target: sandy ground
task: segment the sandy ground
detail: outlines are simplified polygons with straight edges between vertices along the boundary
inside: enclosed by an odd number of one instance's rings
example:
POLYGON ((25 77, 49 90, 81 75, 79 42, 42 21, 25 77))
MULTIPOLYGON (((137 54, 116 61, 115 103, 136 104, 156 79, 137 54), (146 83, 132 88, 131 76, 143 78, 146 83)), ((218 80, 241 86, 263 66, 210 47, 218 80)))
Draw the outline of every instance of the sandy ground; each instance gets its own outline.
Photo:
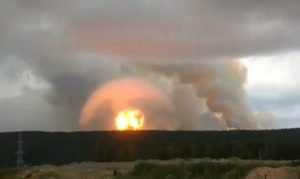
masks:
MULTIPOLYGON (((53 166, 47 165, 39 166, 28 168, 21 172, 19 178, 37 179, 42 178, 55 178, 86 179, 113 178, 115 172, 121 173, 125 174, 133 170, 134 166, 140 161, 134 162, 121 162, 101 163, 89 162, 77 163, 73 163, 68 165, 58 166, 53 166)), ((293 168, 289 167, 271 168, 263 167, 255 169, 247 175, 246 179, 300 179, 300 166, 293 168)), ((287 165, 290 161, 260 161, 250 160, 248 161, 236 159, 224 160, 198 159, 185 160, 179 159, 175 159, 173 160, 164 161, 156 160, 147 160, 146 162, 154 163, 163 165, 166 164, 194 163, 205 162, 216 162, 220 163, 237 162, 241 165, 258 164, 264 164, 266 163, 278 166, 282 166, 287 165)))
POLYGON ((61 178, 80 179, 84 178, 86 179, 107 178, 112 178, 115 172, 123 173, 127 173, 131 171, 134 167, 135 166, 135 162, 123 162, 99 163, 89 162, 86 162, 82 163, 73 163, 68 165, 58 166, 52 166, 48 165, 38 166, 27 169, 23 172, 20 174, 20 178, 28 178, 32 179, 39 178, 61 178))
POLYGON ((263 167, 255 169, 249 173, 246 177, 246 179, 300 179, 300 166, 298 167, 285 167, 273 168, 263 167))

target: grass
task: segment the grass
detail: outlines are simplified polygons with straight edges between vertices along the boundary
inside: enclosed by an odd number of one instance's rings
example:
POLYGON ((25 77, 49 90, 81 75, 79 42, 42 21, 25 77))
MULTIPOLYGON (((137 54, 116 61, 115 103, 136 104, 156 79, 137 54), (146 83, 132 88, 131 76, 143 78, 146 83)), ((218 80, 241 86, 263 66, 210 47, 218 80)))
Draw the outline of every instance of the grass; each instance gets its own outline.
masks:
POLYGON ((143 163, 137 164, 132 172, 126 175, 122 175, 115 177, 122 179, 132 178, 147 179, 163 179, 174 178, 178 179, 195 178, 206 178, 210 179, 229 178, 242 178, 252 169, 257 166, 240 166, 236 164, 223 164, 219 163, 203 162, 205 163, 187 164, 176 164, 162 165, 147 163, 143 163))
MULTIPOLYGON (((267 163, 256 163, 242 164, 238 162, 204 162, 192 163, 170 164, 158 164, 143 162, 136 165, 133 171, 129 173, 124 175, 119 175, 115 177, 118 179, 178 179, 198 178, 209 179, 236 179, 243 178, 252 170, 258 167, 281 167, 277 164, 267 163)), ((295 161, 288 166, 297 166, 299 163, 299 161, 295 161)))
MULTIPOLYGON (((136 164, 134 168, 130 173, 124 174, 120 174, 120 173, 115 176, 116 179, 186 179, 191 178, 214 179, 236 179, 243 178, 252 170, 258 167, 270 167, 274 168, 284 166, 292 166, 290 167, 300 166, 300 160, 292 161, 288 163, 284 163, 268 161, 248 161, 248 162, 237 160, 220 161, 208 160, 201 161, 182 161, 175 163, 168 163, 142 162, 136 164)), ((61 174, 57 171, 47 170, 29 170, 28 175, 37 176, 41 178, 63 178, 61 174)), ((15 169, 0 169, 0 179, 14 179, 19 177, 23 170, 15 169)))
POLYGON ((300 160, 295 160, 291 162, 289 166, 293 167, 300 166, 300 160))
POLYGON ((17 169, 1 169, 0 172, 0 179, 17 179, 17 177, 20 171, 17 169))
MULTIPOLYGON (((63 178, 62 176, 58 174, 59 173, 55 171, 41 170, 28 170, 31 172, 27 172, 27 174, 22 177, 27 178, 32 178, 30 177, 39 178, 53 178, 58 179, 63 178)), ((19 174, 22 174, 23 176, 25 170, 19 169, 0 169, 0 179, 19 179, 21 175, 19 174)))

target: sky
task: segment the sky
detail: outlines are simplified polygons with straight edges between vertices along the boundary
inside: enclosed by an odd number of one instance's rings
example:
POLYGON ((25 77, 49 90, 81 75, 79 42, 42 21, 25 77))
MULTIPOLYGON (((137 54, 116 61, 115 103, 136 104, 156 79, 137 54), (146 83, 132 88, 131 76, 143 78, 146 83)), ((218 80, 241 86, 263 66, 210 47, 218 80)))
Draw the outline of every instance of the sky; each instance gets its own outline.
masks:
POLYGON ((297 52, 290 52, 286 53, 267 56, 249 57, 243 58, 242 61, 248 68, 249 71, 248 82, 246 85, 246 89, 248 93, 248 97, 252 108, 258 110, 258 109, 271 112, 275 117, 278 122, 280 128, 291 128, 300 126, 299 113, 299 98, 300 80, 296 77, 300 75, 299 74, 300 60, 299 62, 300 53, 296 51, 297 52))
POLYGON ((222 2, 215 0, 192 0, 188 1, 174 0, 57 0, 49 1, 27 0, 1 0, 0 5, 0 131, 36 130, 61 131, 111 129, 109 122, 91 123, 87 126, 80 125, 87 110, 92 117, 88 121, 99 120, 110 121, 118 110, 129 105, 141 108, 152 121, 146 128, 152 129, 193 130, 206 130, 238 128, 243 129, 293 128, 300 127, 300 97, 298 93, 300 86, 300 40, 299 31, 300 1, 296 0, 258 0, 248 1, 230 0, 222 2), (122 105, 111 92, 121 90, 125 86, 122 79, 129 78, 129 89, 143 89, 144 93, 120 92, 124 101, 122 105), (113 84, 111 88, 104 88, 108 84, 113 84), (101 94, 107 94, 104 99, 101 94), (108 105, 105 100, 110 100, 108 105))

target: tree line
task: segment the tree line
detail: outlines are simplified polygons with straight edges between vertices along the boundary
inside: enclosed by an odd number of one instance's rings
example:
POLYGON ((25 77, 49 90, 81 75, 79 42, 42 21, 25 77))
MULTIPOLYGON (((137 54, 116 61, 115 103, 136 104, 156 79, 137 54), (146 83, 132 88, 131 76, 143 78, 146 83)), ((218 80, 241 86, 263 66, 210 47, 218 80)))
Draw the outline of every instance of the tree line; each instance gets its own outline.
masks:
MULTIPOLYGON (((284 130, 252 131, 121 131, 77 132, 66 133, 64 132, 23 132, 24 150, 25 151, 24 158, 25 164, 30 166, 33 165, 50 164, 59 165, 73 162, 92 161, 100 162, 119 161, 132 161, 142 159, 163 159, 182 158, 186 159, 193 158, 205 158, 207 157, 216 159, 236 157, 243 159, 284 160, 295 160, 300 159, 300 129, 288 129, 284 130)), ((11 167, 15 166, 18 135, 17 131, 10 133, 0 133, 0 167, 11 167)))

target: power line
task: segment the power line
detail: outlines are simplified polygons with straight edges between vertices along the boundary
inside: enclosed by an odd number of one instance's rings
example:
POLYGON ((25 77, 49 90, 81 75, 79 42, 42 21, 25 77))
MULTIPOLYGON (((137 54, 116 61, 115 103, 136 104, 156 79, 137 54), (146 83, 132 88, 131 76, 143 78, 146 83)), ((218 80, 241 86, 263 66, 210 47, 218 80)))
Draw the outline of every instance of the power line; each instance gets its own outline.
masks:
POLYGON ((19 132, 17 145, 18 147, 16 154, 17 155, 17 159, 16 163, 18 168, 20 168, 24 166, 24 162, 23 157, 24 153, 23 148, 22 133, 20 132, 19 132))

